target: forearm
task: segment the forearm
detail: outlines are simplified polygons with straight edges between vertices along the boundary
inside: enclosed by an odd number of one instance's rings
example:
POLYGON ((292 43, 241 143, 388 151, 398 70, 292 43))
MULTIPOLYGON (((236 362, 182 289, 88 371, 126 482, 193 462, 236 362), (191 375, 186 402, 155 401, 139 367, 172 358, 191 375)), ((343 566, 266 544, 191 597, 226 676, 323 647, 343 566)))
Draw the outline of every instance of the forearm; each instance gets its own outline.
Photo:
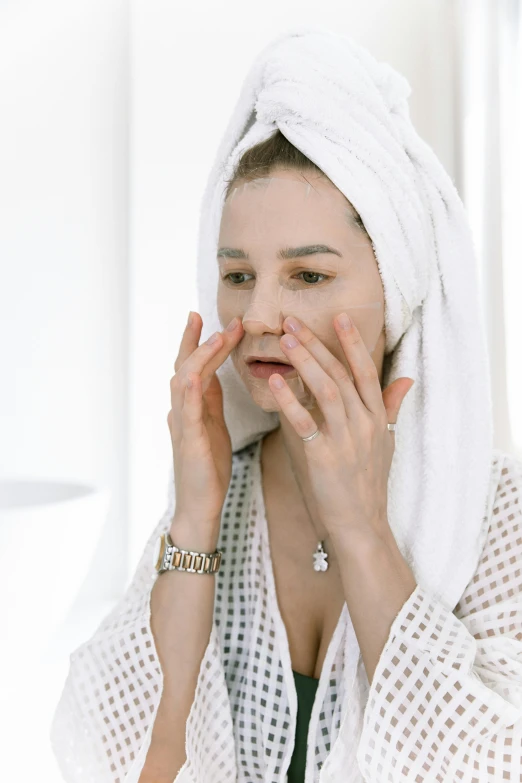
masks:
POLYGON ((348 530, 342 539, 337 539, 334 543, 339 558, 342 582, 347 604, 361 651, 369 682, 371 683, 378 662, 389 635, 392 623, 417 586, 414 576, 399 550, 391 532, 380 537, 371 531, 352 532, 348 530))
MULTIPOLYGON (((140 778, 138 783, 172 783, 186 759, 185 746, 185 732, 187 719, 194 700, 199 671, 212 629, 216 575, 187 573, 173 570, 160 575, 156 580, 151 593, 151 627, 162 669, 164 686, 153 729, 150 746, 140 778)), ((212 552, 216 550, 219 528, 218 524, 204 531, 175 518, 171 527, 171 536, 177 546, 194 551, 212 552)))

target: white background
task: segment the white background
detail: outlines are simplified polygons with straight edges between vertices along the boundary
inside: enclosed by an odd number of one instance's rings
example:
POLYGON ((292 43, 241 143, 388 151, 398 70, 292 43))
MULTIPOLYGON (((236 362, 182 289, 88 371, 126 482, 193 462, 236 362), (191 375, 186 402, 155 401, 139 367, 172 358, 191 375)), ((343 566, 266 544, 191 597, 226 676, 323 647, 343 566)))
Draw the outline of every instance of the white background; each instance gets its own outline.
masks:
MULTIPOLYGON (((110 488, 113 494, 109 514, 79 600, 86 612, 61 639, 63 655, 86 638, 127 585, 147 539, 165 509, 171 446, 166 419, 170 406, 169 382, 189 309, 198 310, 195 259, 200 201, 214 156, 248 70, 256 55, 281 29, 296 23, 317 24, 351 36, 405 75, 412 87, 410 114, 421 136, 432 146, 468 204, 482 253, 480 261, 492 364, 497 446, 522 454, 522 422, 516 406, 522 383, 517 356, 521 327, 518 300, 521 288, 513 232, 505 231, 504 279, 500 273, 490 233, 481 233, 490 216, 472 197, 485 172, 468 160, 477 137, 474 111, 483 116, 490 106, 461 93, 462 57, 456 1, 438 0, 353 1, 312 3, 264 0, 262 8, 237 2, 184 4, 162 0, 47 0, 43 2, 0 3, 0 475, 6 477, 69 479, 110 488)), ((42 761, 42 780, 59 780, 49 761, 42 761)), ((71 519, 71 534, 79 547, 82 533, 71 519)), ((66 674, 62 657, 53 684, 66 674)), ((41 564, 41 579, 53 563, 41 564)), ((60 695, 52 689, 49 703, 60 695)))

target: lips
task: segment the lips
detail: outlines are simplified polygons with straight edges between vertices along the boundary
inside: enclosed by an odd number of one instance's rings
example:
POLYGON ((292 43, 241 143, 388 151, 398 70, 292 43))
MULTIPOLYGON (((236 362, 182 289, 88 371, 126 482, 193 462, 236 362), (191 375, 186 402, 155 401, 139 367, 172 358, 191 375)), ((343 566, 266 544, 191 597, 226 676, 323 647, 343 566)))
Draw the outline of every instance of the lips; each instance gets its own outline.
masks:
POLYGON ((287 362, 261 361, 255 360, 247 363, 249 374, 259 379, 268 379, 272 374, 277 373, 289 377, 295 377, 297 374, 295 367, 287 362))
POLYGON ((245 361, 249 364, 255 362, 260 362, 271 363, 278 364, 289 365, 291 364, 287 361, 273 357, 262 357, 248 356, 245 361))

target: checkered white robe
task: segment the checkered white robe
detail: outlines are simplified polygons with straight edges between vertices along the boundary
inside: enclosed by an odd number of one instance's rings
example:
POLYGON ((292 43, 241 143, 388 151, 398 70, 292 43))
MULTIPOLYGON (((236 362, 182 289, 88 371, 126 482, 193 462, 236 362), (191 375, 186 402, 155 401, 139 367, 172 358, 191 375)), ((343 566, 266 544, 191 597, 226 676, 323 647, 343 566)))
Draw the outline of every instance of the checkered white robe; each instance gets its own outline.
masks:
MULTIPOLYGON (((489 531, 478 569, 452 612, 419 585, 395 617, 370 687, 346 603, 343 609, 326 656, 309 725, 306 783, 454 783, 522 782, 522 463, 511 455, 494 450, 490 485, 495 493, 489 531)), ((262 495, 259 440, 234 454, 232 478, 224 510, 218 547, 225 553, 217 579, 212 632, 200 668, 197 688, 186 728, 186 760, 174 783, 284 783, 293 750, 297 704, 287 637, 277 603, 262 495)), ((67 783, 137 783, 145 761, 162 689, 162 674, 150 625, 150 593, 156 576, 151 563, 156 537, 169 528, 174 505, 171 491, 168 510, 152 532, 127 592, 90 638, 71 654, 69 673, 53 719, 51 742, 67 783)))

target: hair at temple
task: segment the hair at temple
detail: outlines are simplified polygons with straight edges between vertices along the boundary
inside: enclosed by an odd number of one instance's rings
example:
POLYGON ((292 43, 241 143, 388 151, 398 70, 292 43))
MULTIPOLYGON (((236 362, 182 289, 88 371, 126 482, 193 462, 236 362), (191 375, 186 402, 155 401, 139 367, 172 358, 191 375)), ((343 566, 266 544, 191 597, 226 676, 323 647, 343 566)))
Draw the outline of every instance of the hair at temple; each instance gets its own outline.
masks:
MULTIPOLYGON (((254 146, 244 151, 238 162, 230 179, 224 179, 228 184, 225 193, 225 201, 234 187, 241 182, 248 182, 260 177, 268 177, 274 169, 279 168, 297 171, 304 176, 307 172, 331 181, 324 172, 298 149, 280 132, 277 128, 271 136, 254 146)), ((353 214, 350 217, 350 223, 368 236, 362 219, 351 203, 346 199, 349 208, 353 214)))

